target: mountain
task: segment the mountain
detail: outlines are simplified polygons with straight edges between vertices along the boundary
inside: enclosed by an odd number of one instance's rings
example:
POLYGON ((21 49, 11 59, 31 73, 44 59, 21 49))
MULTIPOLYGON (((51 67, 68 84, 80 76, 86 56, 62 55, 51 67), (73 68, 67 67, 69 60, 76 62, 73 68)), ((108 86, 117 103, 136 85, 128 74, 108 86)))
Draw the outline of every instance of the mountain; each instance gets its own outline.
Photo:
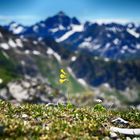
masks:
MULTIPOLYGON (((66 70, 69 76, 72 83, 71 87, 69 90, 74 93, 84 91, 84 87, 67 71, 68 65, 63 66, 63 61, 61 57, 57 52, 52 49, 54 48, 41 41, 39 41, 32 38, 27 38, 20 36, 15 35, 11 32, 0 26, 0 90, 0 98, 7 100, 16 100, 20 102, 25 102, 43 103, 47 103, 51 102, 56 103, 59 101, 65 102, 66 100, 64 93, 67 86, 68 85, 64 85, 61 89, 59 83, 59 77, 60 69, 62 68, 66 70), (57 94, 54 97, 53 94, 57 94)), ((54 44, 57 45, 57 44, 50 41, 50 44, 54 44)), ((61 51, 67 52, 63 48, 61 51)), ((66 52, 65 54, 64 56, 66 56, 66 52)))
MULTIPOLYGON (((50 86, 60 89, 60 86, 57 82, 60 68, 64 68, 70 76, 72 86, 71 89, 71 93, 80 93, 85 92, 85 88, 93 89, 92 91, 98 98, 100 93, 101 97, 106 92, 105 97, 111 91, 110 95, 114 94, 115 98, 125 97, 127 104, 129 96, 129 103, 138 105, 140 95, 139 91, 140 87, 140 73, 139 75, 140 67, 140 26, 130 23, 123 25, 116 23, 101 24, 88 22, 80 23, 78 19, 74 17, 72 18, 68 16, 63 12, 60 12, 55 15, 28 27, 16 23, 12 23, 8 26, 0 27, 0 57, 2 60, 0 61, 2 74, 0 76, 1 81, 3 81, 3 86, 7 85, 8 83, 21 77, 26 81, 26 77, 37 78, 41 79, 42 81, 46 80, 50 86), (23 29, 17 32, 18 27, 23 29), (108 91, 104 91, 104 85, 107 90, 108 91)), ((63 90, 67 89, 67 85, 64 85, 63 90)), ((18 83, 22 83, 22 79, 21 81, 18 83)))
POLYGON ((140 26, 133 23, 130 23, 123 25, 116 23, 101 24, 88 22, 82 23, 80 23, 78 19, 75 17, 71 18, 61 11, 57 14, 51 17, 50 17, 43 21, 41 21, 31 26, 27 27, 22 26, 15 23, 10 24, 8 28, 11 31, 15 34, 23 35, 25 37, 29 37, 36 38, 39 40, 45 40, 49 38, 64 46, 69 46, 68 48, 71 50, 75 51, 79 50, 83 50, 92 55, 94 55, 102 57, 106 57, 112 59, 126 59, 131 58, 129 59, 139 58, 140 48, 140 26))

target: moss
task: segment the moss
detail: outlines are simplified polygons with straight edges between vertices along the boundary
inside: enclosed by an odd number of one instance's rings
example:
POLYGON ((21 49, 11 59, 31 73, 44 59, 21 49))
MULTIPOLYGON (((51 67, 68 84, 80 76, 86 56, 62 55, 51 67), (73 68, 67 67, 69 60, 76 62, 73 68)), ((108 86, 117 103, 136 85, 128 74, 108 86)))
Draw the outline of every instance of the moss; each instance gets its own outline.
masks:
MULTIPOLYGON (((98 105, 98 108, 97 106, 93 107, 84 107, 78 108, 74 106, 69 103, 69 104, 65 106, 60 104, 58 106, 54 106, 25 104, 18 106, 13 105, 7 102, 1 101, 0 102, 0 111, 1 109, 0 116, 0 139, 33 139, 37 140, 39 139, 43 140, 50 139, 58 139, 56 140, 69 139, 71 140, 76 139, 83 139, 87 140, 94 139, 102 139, 107 136, 108 138, 109 136, 109 127, 113 125, 111 122, 112 118, 118 117, 119 116, 125 119, 130 122, 131 122, 128 127, 140 127, 140 120, 138 119, 140 116, 140 112, 136 110, 129 110, 117 111, 119 110, 113 111, 109 111, 104 109, 102 110, 103 107, 98 105)), ((120 138, 124 137, 125 136, 120 136, 120 138)))

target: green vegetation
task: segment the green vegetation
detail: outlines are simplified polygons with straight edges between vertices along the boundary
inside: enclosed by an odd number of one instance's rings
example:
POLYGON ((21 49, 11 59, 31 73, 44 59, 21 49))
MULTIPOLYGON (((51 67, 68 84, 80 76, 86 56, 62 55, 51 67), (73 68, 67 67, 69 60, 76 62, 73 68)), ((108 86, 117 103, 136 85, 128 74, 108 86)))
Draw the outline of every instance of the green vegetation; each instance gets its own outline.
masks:
POLYGON ((55 56, 51 56, 51 58, 46 58, 46 56, 36 56, 35 58, 39 69, 40 69, 41 74, 48 79, 51 84, 56 88, 57 86, 57 88, 61 87, 61 88, 65 93, 67 89, 69 92, 75 94, 73 93, 78 93, 85 92, 85 88, 80 84, 77 81, 67 70, 67 66, 63 65, 63 70, 64 68, 69 76, 69 83, 71 84, 63 84, 63 86, 60 86, 59 81, 59 76, 61 67, 62 68, 58 61, 53 57, 55 56), (46 61, 47 59, 47 63, 46 61))
POLYGON ((0 77, 3 81, 3 82, 0 86, 0 88, 4 86, 10 81, 18 78, 19 77, 16 72, 16 66, 14 62, 10 59, 6 58, 6 57, 2 51, 0 51, 0 77))
MULTIPOLYGON (((117 111, 109 110, 105 109, 102 105, 96 105, 92 107, 83 107, 79 108, 72 105, 73 104, 68 104, 65 106, 60 104, 57 106, 38 105, 26 104, 16 106, 4 101, 0 101, 0 139, 9 139, 14 140, 18 139, 45 140, 60 140, 64 139, 75 140, 88 140, 94 139, 96 140, 106 138, 110 138, 109 129, 111 126, 115 126, 118 124, 111 124, 111 120, 117 117, 121 117, 126 120, 130 122, 128 126, 124 127, 133 128, 140 127, 140 112, 136 110, 117 111)), ((119 135, 120 138, 124 140, 124 136, 119 135)))

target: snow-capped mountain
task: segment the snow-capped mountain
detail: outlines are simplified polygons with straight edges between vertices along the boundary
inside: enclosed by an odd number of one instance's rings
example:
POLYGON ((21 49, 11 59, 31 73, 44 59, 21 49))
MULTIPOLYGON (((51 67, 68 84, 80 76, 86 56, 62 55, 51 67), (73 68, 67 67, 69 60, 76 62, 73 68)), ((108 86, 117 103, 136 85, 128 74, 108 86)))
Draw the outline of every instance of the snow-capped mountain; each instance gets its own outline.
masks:
POLYGON ((19 34, 25 31, 26 27, 22 25, 15 22, 11 22, 9 25, 3 26, 14 34, 19 34))
POLYGON ((90 22, 80 23, 78 19, 74 17, 72 19, 63 12, 60 12, 54 16, 50 17, 43 21, 41 21, 29 27, 25 27, 21 25, 19 25, 15 23, 11 23, 8 28, 11 31, 15 34, 23 35, 24 37, 28 37, 37 38, 40 40, 45 40, 48 38, 50 38, 56 41, 57 43, 62 44, 65 46, 69 45, 71 50, 83 50, 83 49, 92 54, 113 59, 118 59, 125 58, 131 55, 136 56, 140 53, 140 26, 136 25, 133 23, 129 23, 125 25, 123 25, 116 23, 99 24, 90 22))

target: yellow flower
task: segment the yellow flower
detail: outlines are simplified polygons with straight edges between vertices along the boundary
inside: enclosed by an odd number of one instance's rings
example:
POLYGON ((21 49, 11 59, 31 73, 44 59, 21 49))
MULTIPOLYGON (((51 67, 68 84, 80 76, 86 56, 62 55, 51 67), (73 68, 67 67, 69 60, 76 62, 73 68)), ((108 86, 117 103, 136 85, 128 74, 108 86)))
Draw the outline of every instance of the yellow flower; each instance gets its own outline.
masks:
POLYGON ((64 69, 60 69, 60 75, 59 76, 60 80, 59 78, 59 83, 62 84, 67 81, 68 81, 66 71, 65 73, 64 69))
POLYGON ((66 78, 66 75, 62 74, 60 74, 60 78, 63 78, 61 79, 66 78))
POLYGON ((65 75, 66 75, 66 73, 63 68, 62 70, 61 68, 60 72, 65 75))
POLYGON ((66 79, 59 79, 60 84, 62 84, 66 81, 68 80, 66 79))

